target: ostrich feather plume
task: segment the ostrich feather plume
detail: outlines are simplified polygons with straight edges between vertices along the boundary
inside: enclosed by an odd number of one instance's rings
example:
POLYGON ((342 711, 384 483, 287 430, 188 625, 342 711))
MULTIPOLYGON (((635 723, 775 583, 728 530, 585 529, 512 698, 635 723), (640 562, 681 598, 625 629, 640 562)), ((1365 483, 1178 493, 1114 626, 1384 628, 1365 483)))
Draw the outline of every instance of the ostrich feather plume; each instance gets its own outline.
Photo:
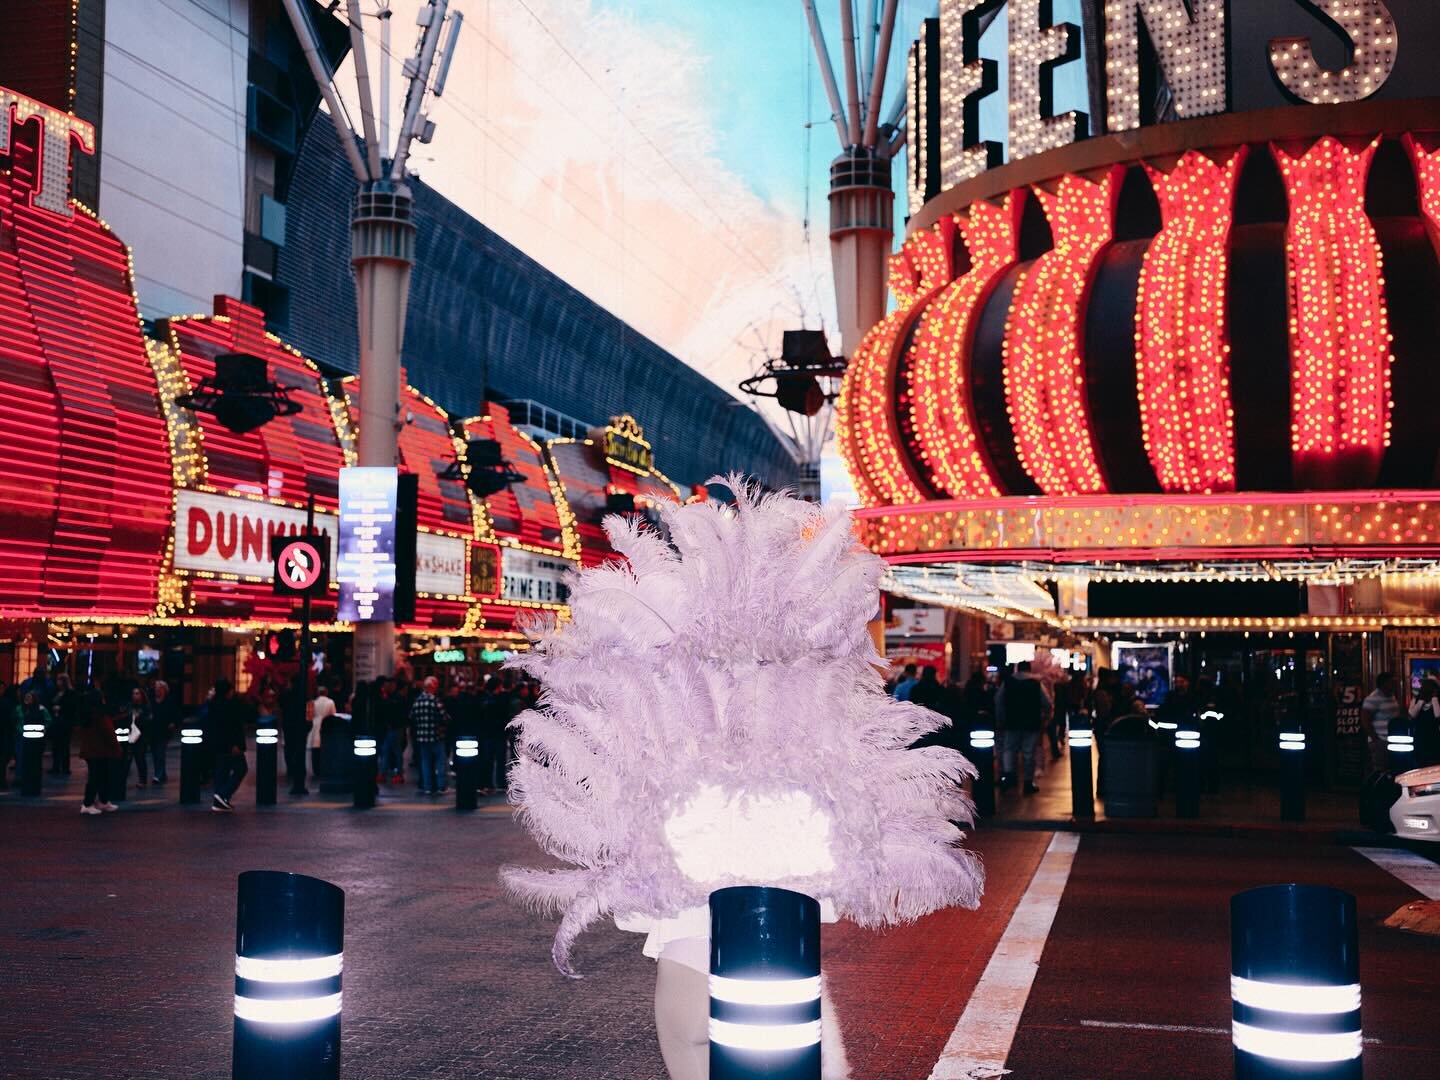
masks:
POLYGON ((771 884, 831 900, 838 915, 870 927, 908 921, 949 905, 978 906, 983 877, 978 858, 963 848, 955 821, 971 821, 971 808, 958 783, 976 770, 956 751, 936 746, 907 748, 944 721, 932 712, 886 695, 867 623, 876 612, 882 561, 856 544, 848 512, 757 491, 732 476, 733 507, 713 502, 662 506, 663 535, 615 516, 605 522, 613 546, 624 558, 582 571, 572 579, 570 620, 538 632, 533 649, 510 662, 542 682, 539 706, 517 717, 517 761, 510 774, 510 796, 542 849, 569 865, 558 869, 505 867, 501 877, 510 890, 537 910, 562 916, 552 952, 557 968, 572 977, 571 948, 584 929, 608 914, 664 919, 705 902, 713 889, 739 884, 771 884))

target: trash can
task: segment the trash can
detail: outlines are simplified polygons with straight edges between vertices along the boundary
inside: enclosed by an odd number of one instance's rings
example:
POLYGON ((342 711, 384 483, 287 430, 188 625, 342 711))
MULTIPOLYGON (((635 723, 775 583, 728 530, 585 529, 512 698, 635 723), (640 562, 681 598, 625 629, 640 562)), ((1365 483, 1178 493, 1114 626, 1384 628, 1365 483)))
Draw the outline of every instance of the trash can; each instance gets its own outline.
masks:
POLYGON ((1107 731, 1100 760, 1104 808, 1107 817, 1117 818, 1157 817, 1158 811, 1159 753, 1157 740, 1146 716, 1128 716, 1115 721, 1107 731))
POLYGON ((351 715, 342 713, 336 713, 324 719, 321 734, 321 772, 320 791, 324 794, 349 794, 353 791, 355 770, 351 715))

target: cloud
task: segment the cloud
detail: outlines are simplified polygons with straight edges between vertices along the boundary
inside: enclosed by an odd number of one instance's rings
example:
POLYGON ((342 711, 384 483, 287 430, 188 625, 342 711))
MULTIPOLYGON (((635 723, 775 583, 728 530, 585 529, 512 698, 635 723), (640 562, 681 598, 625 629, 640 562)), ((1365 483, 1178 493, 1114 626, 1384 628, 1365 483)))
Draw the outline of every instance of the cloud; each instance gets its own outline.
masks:
MULTIPOLYGON (((801 296, 813 308, 816 293, 825 298, 824 325, 835 326, 828 280, 828 246, 821 235, 807 254, 800 218, 757 195, 736 169, 718 155, 714 122, 727 105, 713 96, 709 61, 699 43, 683 32, 584 0, 468 0, 456 57, 444 95, 429 108, 438 127, 432 144, 414 147, 412 165, 424 180, 582 292, 731 392, 759 362, 762 348, 778 351, 781 330, 801 326, 801 296)), ((395 0, 391 66, 395 113, 403 93, 398 64, 414 47, 408 32, 418 0, 395 0)), ((374 20, 366 19, 373 73, 380 62, 374 20)), ((353 106, 353 80, 346 69, 337 80, 353 106)), ((810 310, 808 326, 818 326, 821 312, 810 310)))

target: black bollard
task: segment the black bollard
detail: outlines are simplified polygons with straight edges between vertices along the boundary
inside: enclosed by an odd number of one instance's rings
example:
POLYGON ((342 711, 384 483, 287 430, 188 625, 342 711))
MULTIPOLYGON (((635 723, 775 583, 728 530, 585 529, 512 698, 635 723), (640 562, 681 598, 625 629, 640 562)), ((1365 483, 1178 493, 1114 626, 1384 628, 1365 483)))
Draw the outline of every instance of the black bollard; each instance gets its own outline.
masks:
POLYGON ((338 886, 312 877, 272 871, 251 871, 240 874, 238 887, 232 1075, 235 1080, 327 1080, 340 1077, 341 979, 343 951, 344 893, 338 886))
POLYGON ((1360 1080, 1362 1044, 1356 900, 1351 894, 1329 887, 1289 884, 1252 889, 1232 896, 1231 909, 1233 1043, 1236 1080, 1271 1080, 1301 1076, 1318 1080, 1360 1080))
POLYGON ((474 811, 477 807, 477 775, 479 747, 479 740, 472 736, 462 736, 456 738, 455 751, 456 791, 456 812, 474 811))
POLYGON ((275 805, 277 801, 277 770, 279 730, 273 717, 262 721, 256 729, 256 768, 255 791, 256 805, 275 805))
MULTIPOLYGON (((42 765, 45 731, 44 724, 25 721, 21 725, 19 750, 21 755, 20 770, 20 795, 24 797, 40 797, 42 787, 42 765)), ((0 722, 9 723, 9 718, 0 717, 0 722)))
POLYGON ((353 807, 359 809, 368 809, 375 807, 377 794, 376 763, 377 747, 375 738, 371 736, 358 735, 353 738, 353 807))
POLYGON ((1199 818, 1200 812, 1202 733, 1196 729, 1181 727, 1175 731, 1174 746, 1175 807, 1177 818, 1199 818))
POLYGON ((130 728, 128 719, 117 718, 115 729, 116 738, 120 751, 120 756, 117 763, 119 767, 111 771, 111 789, 107 797, 111 803, 121 803, 126 801, 129 772, 132 760, 131 747, 129 740, 130 728))
POLYGON ((200 800, 200 760, 203 749, 203 730, 198 727, 183 727, 180 732, 180 771, 179 804, 197 804, 200 800))
POLYGON ((1072 817, 1091 819, 1095 816, 1094 805, 1093 764, 1092 758, 1094 733, 1092 728, 1071 726, 1068 735, 1070 751, 1072 790, 1072 817))
POLYGON ((1306 811, 1306 782, 1305 775, 1306 737, 1303 731, 1281 731, 1279 735, 1279 746, 1281 753, 1281 819, 1285 821, 1304 822, 1306 811))
POLYGON ((1386 737, 1387 753, 1390 770, 1397 775, 1407 771, 1414 767, 1414 757, 1415 743, 1412 726, 1408 716, 1391 720, 1389 732, 1386 737))
POLYGON ((809 896, 779 888, 743 886, 717 890, 710 895, 710 1080, 820 1080, 821 1009, 820 904, 809 896))
POLYGON ((995 731, 989 728, 975 728, 969 734, 970 758, 978 771, 973 787, 973 800, 977 818, 992 817, 995 812, 994 770, 995 748, 995 731))

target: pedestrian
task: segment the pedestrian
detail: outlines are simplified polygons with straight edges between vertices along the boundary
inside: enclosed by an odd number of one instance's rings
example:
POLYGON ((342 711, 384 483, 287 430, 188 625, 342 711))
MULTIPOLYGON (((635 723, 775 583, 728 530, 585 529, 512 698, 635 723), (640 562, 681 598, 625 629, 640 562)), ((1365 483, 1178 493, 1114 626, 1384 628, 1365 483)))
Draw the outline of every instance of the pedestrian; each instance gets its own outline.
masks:
POLYGON ((1385 772, 1389 770, 1388 747, 1388 737, 1391 723, 1403 714, 1403 709, 1396 696, 1397 680, 1393 673, 1386 671, 1377 676, 1374 690, 1363 700, 1361 712, 1361 724, 1367 739, 1373 772, 1385 772))
POLYGON ((277 693, 275 718, 283 735, 283 753, 290 796, 301 796, 310 794, 306 783, 308 739, 311 728, 308 672, 301 671, 297 676, 297 683, 290 687, 281 699, 277 693))
POLYGON ((919 681, 917 674, 917 665, 913 663, 906 663, 904 667, 900 678, 895 685, 892 694, 895 699, 902 701, 909 700, 910 694, 919 681))
POLYGON ((52 725, 50 732, 52 763, 49 773, 53 776, 64 776, 70 774, 71 737, 75 722, 75 711, 80 698, 79 692, 74 688, 68 675, 60 672, 56 678, 56 693, 50 710, 52 725))
POLYGON ((117 740, 112 714, 93 687, 86 685, 79 690, 83 698, 77 703, 77 751, 87 767, 87 776, 81 811, 83 815, 96 816, 119 809, 108 797, 115 786, 113 774, 118 772, 124 752, 117 740))
POLYGON ((920 678, 910 692, 907 699, 912 703, 935 711, 943 711, 944 688, 938 680, 936 668, 927 664, 921 671, 920 678))
POLYGON ((23 691, 20 705, 11 713, 9 721, 14 747, 17 781, 23 775, 29 761, 34 760, 32 755, 43 756, 43 739, 31 739, 23 737, 22 733, 26 725, 40 725, 45 732, 51 728, 51 713, 41 701, 39 692, 34 688, 23 691))
POLYGON ((10 761, 14 755, 15 741, 14 725, 8 721, 19 707, 20 697, 16 686, 0 679, 0 791, 8 790, 10 785, 8 775, 10 761))
POLYGON ((1002 771, 1000 789, 1007 792, 1015 786, 1017 765, 1023 764, 1025 795, 1035 794, 1039 790, 1034 781, 1040 737, 1046 723, 1047 701, 1040 681, 1032 676, 1030 662, 1024 661, 1017 666, 1017 672, 1008 679, 1003 689, 1005 696, 1005 728, 1003 734, 1002 771), (1022 760, 1017 763, 1017 754, 1022 760))
POLYGON ((444 734, 443 727, 445 718, 444 709, 436 694, 439 679, 429 675, 423 681, 420 692, 410 706, 409 717, 414 747, 413 753, 419 770, 419 795, 443 794, 447 786, 444 734))
POLYGON ((246 707, 234 697, 232 686, 226 678, 216 680, 209 716, 216 754, 211 812, 229 812, 233 810, 232 797, 249 770, 245 755, 246 745, 246 707))
POLYGON ((129 769, 132 760, 138 774, 137 786, 144 789, 147 785, 147 762, 148 742, 152 725, 151 712, 145 692, 139 685, 130 690, 129 701, 122 714, 129 727, 128 745, 122 749, 121 775, 124 782, 128 782, 129 769))
POLYGON ((181 719, 179 704, 166 681, 157 679, 152 686, 151 725, 149 743, 152 771, 152 784, 161 785, 168 781, 167 757, 169 741, 180 725, 181 719))
POLYGON ((306 740, 311 773, 318 784, 321 772, 324 726, 328 719, 337 714, 336 702, 329 696, 329 687, 321 683, 317 688, 317 695, 310 705, 310 726, 306 740))
POLYGON ((376 712, 384 730, 380 759, 380 776, 382 780, 388 776, 392 784, 401 784, 404 778, 404 754, 408 716, 408 705, 401 696, 396 682, 392 677, 384 676, 377 680, 379 695, 376 712))
POLYGON ((1414 738, 1414 765, 1418 768, 1440 763, 1440 683, 1429 677, 1422 681, 1420 689, 1409 707, 1412 734, 1414 738))

